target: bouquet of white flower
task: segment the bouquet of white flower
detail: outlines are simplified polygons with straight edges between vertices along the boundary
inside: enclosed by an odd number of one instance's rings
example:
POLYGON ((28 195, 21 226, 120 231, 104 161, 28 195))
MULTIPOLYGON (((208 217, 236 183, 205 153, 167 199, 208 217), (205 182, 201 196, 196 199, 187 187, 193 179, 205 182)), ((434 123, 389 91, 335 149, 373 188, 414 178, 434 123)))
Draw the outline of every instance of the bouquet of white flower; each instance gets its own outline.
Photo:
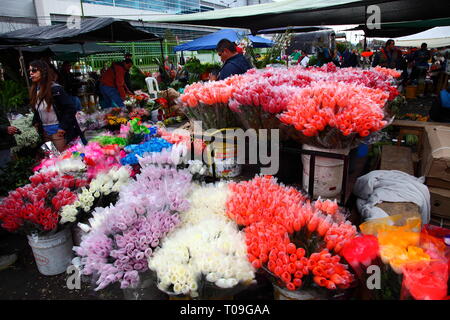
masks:
POLYGON ((78 199, 73 204, 62 207, 60 224, 63 224, 69 222, 74 222, 81 217, 82 213, 90 213, 91 209, 98 207, 105 207, 116 201, 121 187, 129 182, 130 178, 130 171, 128 167, 115 168, 115 167, 106 173, 101 173, 90 183, 88 188, 83 187, 81 192, 78 196, 78 199))
POLYGON ((29 113, 12 121, 11 125, 18 128, 22 133, 15 135, 17 146, 12 148, 12 153, 16 153, 24 148, 32 148, 37 146, 40 139, 38 134, 35 129, 32 125, 33 113, 29 113))

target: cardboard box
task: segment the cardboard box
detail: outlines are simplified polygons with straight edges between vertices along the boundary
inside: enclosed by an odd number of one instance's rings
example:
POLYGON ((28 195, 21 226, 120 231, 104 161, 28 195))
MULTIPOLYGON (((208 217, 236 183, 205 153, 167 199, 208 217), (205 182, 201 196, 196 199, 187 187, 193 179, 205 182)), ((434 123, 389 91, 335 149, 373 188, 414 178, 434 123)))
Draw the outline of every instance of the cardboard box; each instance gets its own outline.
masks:
POLYGON ((422 163, 421 168, 421 175, 426 176, 426 184, 429 186, 450 189, 450 128, 445 126, 427 126, 425 129, 426 133, 424 141, 424 146, 422 163))
POLYGON ((445 218, 450 219, 450 190, 444 189, 439 188, 429 187, 430 195, 431 210, 431 214, 441 217, 445 218))
POLYGON ((396 170, 401 171, 414 176, 414 171, 411 148, 407 147, 390 145, 383 145, 382 150, 381 157, 380 170, 396 170))

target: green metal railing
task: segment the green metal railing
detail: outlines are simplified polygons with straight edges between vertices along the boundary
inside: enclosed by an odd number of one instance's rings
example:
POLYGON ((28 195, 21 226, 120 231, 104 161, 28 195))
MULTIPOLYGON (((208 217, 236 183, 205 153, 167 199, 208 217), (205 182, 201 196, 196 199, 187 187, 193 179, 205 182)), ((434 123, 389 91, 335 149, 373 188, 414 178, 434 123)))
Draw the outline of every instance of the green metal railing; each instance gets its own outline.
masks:
MULTIPOLYGON (((132 54, 133 63, 142 70, 154 72, 158 70, 158 66, 154 62, 154 58, 161 60, 162 58, 160 42, 131 42, 129 43, 99 43, 99 45, 107 45, 114 48, 117 48, 119 52, 109 53, 103 53, 92 55, 86 58, 87 62, 94 70, 98 70, 104 67, 105 63, 109 65, 114 61, 119 61, 123 59, 123 55, 127 52, 132 54)), ((174 42, 163 41, 162 45, 164 52, 164 57, 168 56, 170 61, 177 62, 177 55, 173 51, 173 47, 178 44, 174 42)))

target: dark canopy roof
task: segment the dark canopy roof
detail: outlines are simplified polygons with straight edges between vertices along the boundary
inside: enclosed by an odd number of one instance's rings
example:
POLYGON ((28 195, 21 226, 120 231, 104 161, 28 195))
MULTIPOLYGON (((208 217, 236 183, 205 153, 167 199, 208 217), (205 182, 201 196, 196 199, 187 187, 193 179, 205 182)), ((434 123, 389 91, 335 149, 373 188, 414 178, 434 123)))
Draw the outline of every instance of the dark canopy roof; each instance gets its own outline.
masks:
POLYGON ((307 27, 295 26, 293 27, 288 27, 274 28, 258 30, 256 34, 273 34, 286 32, 288 30, 293 33, 305 33, 317 31, 328 30, 333 30, 333 29, 326 27, 313 26, 307 27))
POLYGON ((360 25, 354 28, 345 30, 348 31, 363 30, 367 37, 381 37, 392 38, 406 36, 414 34, 425 31, 434 27, 441 26, 450 26, 450 18, 440 18, 438 19, 420 20, 399 22, 389 23, 382 23, 379 29, 369 29, 364 25, 360 25))
POLYGON ((86 42, 104 42, 127 41, 151 41, 160 40, 160 37, 155 34, 133 26, 129 22, 112 18, 94 18, 81 20, 80 28, 69 28, 66 24, 38 27, 34 27, 16 30, 8 33, 0 34, 0 44, 41 45, 58 43, 59 44, 81 43, 86 42))
MULTIPOLYGON (((24 52, 42 52, 46 50, 50 50, 52 52, 57 55, 68 54, 77 54, 80 56, 88 56, 94 54, 100 53, 123 52, 125 49, 114 48, 110 46, 104 45, 100 45, 96 43, 92 42, 88 42, 83 44, 59 44, 36 46, 30 46, 20 48, 24 52)), ((6 47, 11 47, 10 45, 6 47)))
POLYGON ((285 0, 285 1, 206 12, 182 15, 155 16, 151 17, 151 22, 160 22, 184 24, 228 27, 249 28, 254 33, 262 29, 292 26, 342 25, 351 24, 365 24, 367 19, 366 9, 368 5, 379 5, 381 12, 381 23, 389 22, 410 21, 422 19, 446 18, 450 16, 450 6, 445 4, 448 1, 436 0, 418 1, 404 0, 285 0))

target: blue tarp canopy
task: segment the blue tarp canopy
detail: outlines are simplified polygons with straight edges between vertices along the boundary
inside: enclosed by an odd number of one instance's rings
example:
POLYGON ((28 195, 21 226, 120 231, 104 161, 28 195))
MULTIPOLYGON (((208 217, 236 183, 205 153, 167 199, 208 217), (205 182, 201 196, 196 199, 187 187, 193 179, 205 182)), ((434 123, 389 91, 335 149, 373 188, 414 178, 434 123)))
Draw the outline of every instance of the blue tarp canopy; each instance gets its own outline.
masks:
MULTIPOLYGON (((237 41, 243 36, 247 34, 245 32, 233 29, 223 29, 211 34, 201 37, 189 42, 176 46, 174 49, 175 52, 180 51, 192 51, 201 50, 216 49, 217 44, 220 40, 225 38, 233 42, 237 41)), ((249 35, 248 38, 253 42, 253 47, 258 48, 265 48, 270 47, 274 44, 271 40, 256 36, 249 35)))

